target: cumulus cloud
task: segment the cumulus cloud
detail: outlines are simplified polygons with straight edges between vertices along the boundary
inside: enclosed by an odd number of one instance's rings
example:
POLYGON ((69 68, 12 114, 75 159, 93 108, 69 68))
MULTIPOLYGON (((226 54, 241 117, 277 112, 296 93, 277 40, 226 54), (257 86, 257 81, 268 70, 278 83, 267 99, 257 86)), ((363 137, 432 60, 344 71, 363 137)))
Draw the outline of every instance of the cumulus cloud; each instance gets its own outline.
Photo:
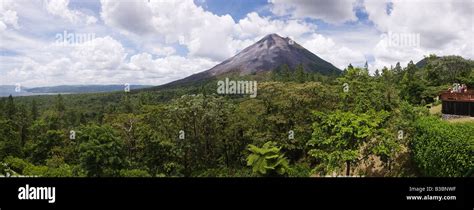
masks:
POLYGON ((447 55, 454 54, 461 55, 468 58, 474 58, 472 36, 474 33, 473 21, 474 15, 474 2, 470 0, 455 0, 437 1, 415 0, 365 0, 364 6, 369 18, 381 32, 385 34, 375 46, 373 51, 376 62, 375 66, 380 68, 383 65, 399 61, 405 64, 410 60, 417 61, 425 55, 433 53, 440 55, 447 55), (416 43, 412 44, 403 38, 410 39, 416 43))
POLYGON ((8 26, 9 27, 13 27, 15 29, 19 29, 17 12, 15 10, 15 5, 14 1, 10 0, 6 0, 4 1, 2 0, 2 2, 0 5, 0 32, 6 30, 8 26))
POLYGON ((132 33, 146 36, 153 32, 153 36, 162 36, 166 43, 178 43, 186 46, 189 52, 189 56, 209 58, 219 62, 233 54, 234 50, 230 48, 232 40, 234 22, 233 18, 229 15, 218 16, 199 7, 191 0, 177 1, 125 1, 101 0, 102 9, 101 16, 105 23, 110 26, 119 28, 125 33, 132 33))
POLYGON ((188 76, 197 72, 202 71, 203 68, 209 68, 217 64, 207 59, 196 58, 190 59, 185 58, 181 56, 170 56, 162 58, 153 59, 152 55, 146 53, 142 53, 132 56, 129 63, 125 64, 124 68, 131 70, 138 70, 146 72, 150 74, 154 78, 164 78, 164 77, 177 79, 184 76, 184 75, 188 76))
POLYGON ((158 47, 153 47, 152 51, 155 55, 162 56, 167 56, 174 55, 176 53, 176 49, 172 47, 167 46, 161 47, 163 46, 156 46, 158 47))
MULTIPOLYGON (((209 59, 201 58, 191 58, 175 55, 169 55, 164 57, 154 58, 151 54, 143 53, 128 55, 129 51, 117 40, 109 36, 104 37, 98 37, 92 40, 86 42, 69 45, 59 45, 54 42, 41 42, 35 43, 29 47, 33 48, 35 53, 21 54, 14 56, 1 56, 0 69, 5 69, 6 71, 1 73, 0 84, 11 84, 20 83, 24 86, 45 86, 60 85, 83 84, 121 84, 125 83, 158 85, 179 79, 204 70, 208 69, 217 64, 216 62, 209 59)), ((22 40, 30 41, 19 36, 11 37, 15 44, 9 44, 8 47, 19 46, 22 40)), ((174 51, 174 49, 165 47, 166 51, 174 51)), ((27 52, 30 48, 25 49, 27 52)))
POLYGON ((201 57, 205 57, 213 59, 217 61, 222 61, 235 54, 235 50, 232 47, 234 23, 233 19, 229 15, 218 17, 214 15, 206 14, 204 18, 204 25, 194 28, 191 32, 190 36, 187 36, 187 41, 184 41, 188 48, 190 56, 201 57))
POLYGON ((48 13, 52 15, 60 17, 69 21, 73 23, 77 23, 82 22, 86 24, 93 24, 97 22, 97 18, 93 17, 95 16, 90 16, 78 11, 69 9, 68 7, 69 5, 69 0, 44 0, 44 6, 45 6, 48 13))
MULTIPOLYGON (((222 61, 234 55, 239 51, 264 36, 271 33, 278 33, 283 36, 288 36, 300 40, 308 39, 307 34, 313 34, 317 28, 314 24, 309 24, 302 20, 281 20, 275 19, 273 20, 268 17, 261 17, 257 12, 252 12, 247 15, 236 23, 230 15, 225 15, 219 16, 207 11, 195 5, 193 1, 189 0, 183 1, 135 1, 131 2, 127 1, 122 2, 118 1, 102 0, 102 11, 101 16, 106 24, 118 28, 126 33, 139 33, 145 35, 150 32, 163 37, 167 43, 178 43, 185 46, 188 50, 188 57, 204 58, 208 58, 214 61, 222 61)), ((165 54, 169 52, 168 50, 159 50, 157 54, 165 54)), ((327 7, 336 7, 343 2, 337 2, 327 7)), ((352 9, 349 9, 352 16, 352 9)), ((274 4, 279 4, 279 2, 274 2, 274 4)))
POLYGON ((273 3, 272 12, 277 15, 289 15, 296 18, 308 18, 319 19, 329 23, 340 24, 349 21, 353 21, 358 20, 353 9, 357 1, 358 0, 333 0, 329 1, 325 0, 268 0, 272 5, 273 3))
POLYGON ((97 38, 87 42, 85 42, 74 47, 74 49, 71 54, 71 57, 75 59, 81 67, 79 68, 86 69, 93 69, 97 70, 110 69, 115 69, 122 63, 126 56, 125 50, 121 44, 116 40, 108 36, 103 38, 97 38))
POLYGON ((243 38, 250 38, 261 37, 273 33, 277 33, 284 36, 300 37, 307 33, 314 33, 317 28, 315 25, 308 24, 301 20, 279 20, 277 19, 273 20, 268 17, 261 17, 257 12, 252 12, 238 22, 237 29, 238 34, 243 38))
POLYGON ((307 49, 341 69, 348 67, 349 63, 356 64, 364 63, 367 60, 362 52, 348 48, 348 47, 337 44, 331 39, 318 34, 314 34, 304 41, 303 44, 307 49))
POLYGON ((141 35, 154 32, 154 29, 152 25, 152 20, 153 16, 151 6, 144 1, 123 1, 105 0, 101 0, 101 17, 105 23, 111 26, 116 27, 126 32, 131 33, 135 33, 141 35))
POLYGON ((216 65, 216 63, 208 59, 196 58, 189 59, 181 56, 170 56, 154 59, 152 55, 147 53, 142 53, 133 55, 128 59, 124 47, 116 40, 108 36, 104 37, 99 37, 87 42, 68 46, 61 46, 51 43, 47 48, 57 56, 49 61, 45 63, 42 58, 49 55, 41 54, 22 57, 15 61, 21 63, 21 65, 8 72, 5 76, 0 79, 0 82, 8 84, 14 81, 20 82, 25 86, 48 86, 62 84, 120 84, 124 83, 157 85, 172 81, 198 72, 216 65))
MULTIPOLYGON (((8 73, 5 81, 22 81, 27 84, 38 85, 72 84, 122 83, 161 84, 185 77, 210 68, 235 54, 264 36, 271 33, 278 33, 283 36, 291 37, 324 59, 334 63, 339 68, 347 65, 343 58, 361 60, 359 53, 337 44, 331 39, 317 33, 316 25, 295 19, 273 19, 269 17, 264 17, 255 12, 250 13, 236 23, 230 15, 216 15, 195 5, 193 1, 117 1, 101 0, 102 10, 100 16, 106 25, 121 32, 133 42, 137 40, 142 45, 136 50, 131 50, 124 46, 120 40, 111 36, 98 37, 83 43, 64 46, 41 42, 30 45, 21 52, 34 51, 38 53, 17 57, 11 62, 19 64, 8 73), (177 44, 187 48, 187 55, 179 55, 174 47, 170 46, 177 44), (340 58, 338 54, 345 57, 340 58)), ((75 20, 71 15, 81 15, 68 9, 68 1, 50 1, 50 7, 47 12, 63 17, 67 20, 75 20)), ((14 35, 12 43, 22 44, 21 37, 14 35)), ((20 47, 9 44, 10 49, 20 47)))
POLYGON ((375 68, 393 65, 398 61, 405 65, 410 59, 416 61, 431 52, 441 55, 455 54, 474 59, 472 35, 473 31, 473 2, 468 0, 429 1, 413 0, 335 0, 331 1, 271 0, 270 14, 251 12, 238 20, 229 15, 215 14, 196 5, 193 0, 172 1, 144 0, 128 1, 100 0, 100 14, 92 14, 93 10, 83 10, 79 7, 70 8, 68 0, 46 0, 29 3, 25 1, 3 0, 0 6, 0 60, 0 84, 20 82, 28 86, 68 84, 89 84, 134 83, 158 85, 188 76, 208 69, 226 59, 270 33, 275 33, 291 38, 317 55, 342 69, 349 64, 363 64, 368 56, 374 60, 369 66, 375 68), (72 33, 95 33, 97 38, 71 46, 58 46, 53 43, 54 33, 61 33, 66 29, 72 33), (397 43, 397 35, 413 35, 419 35, 419 42, 413 45, 397 43), (370 24, 355 17, 355 9, 367 13, 370 24), (320 27, 310 18, 327 22, 320 27), (101 17, 100 22, 94 17, 101 17))

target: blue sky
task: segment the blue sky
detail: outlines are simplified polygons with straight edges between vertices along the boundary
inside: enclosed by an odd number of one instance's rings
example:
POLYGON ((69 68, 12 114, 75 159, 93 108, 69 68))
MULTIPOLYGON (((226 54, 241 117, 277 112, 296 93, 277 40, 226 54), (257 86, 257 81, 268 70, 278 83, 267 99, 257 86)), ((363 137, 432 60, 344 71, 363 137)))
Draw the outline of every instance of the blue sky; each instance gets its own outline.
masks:
POLYGON ((474 2, 470 0, 253 0, 167 0, 2 0, 0 7, 0 85, 21 83, 25 86, 38 86, 92 84, 138 84, 159 85, 206 70, 232 56, 266 35, 272 33, 291 38, 320 57, 342 69, 349 64, 362 65, 368 60, 370 71, 401 62, 402 66, 412 60, 416 61, 431 53, 442 55, 460 55, 467 58, 474 58, 473 41, 473 18, 474 2))
POLYGON ((268 0, 228 0, 224 1, 220 0, 193 0, 196 4, 201 6, 207 10, 215 14, 220 15, 230 14, 236 20, 244 18, 247 14, 251 12, 256 11, 263 15, 270 15, 268 0))

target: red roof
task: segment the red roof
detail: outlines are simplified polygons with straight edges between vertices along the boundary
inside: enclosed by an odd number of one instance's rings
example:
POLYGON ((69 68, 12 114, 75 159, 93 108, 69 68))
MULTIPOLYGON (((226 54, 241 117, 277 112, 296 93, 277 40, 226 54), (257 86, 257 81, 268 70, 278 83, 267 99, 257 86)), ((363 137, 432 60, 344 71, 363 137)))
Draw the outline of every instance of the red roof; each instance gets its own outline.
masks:
POLYGON ((474 102, 474 91, 472 90, 468 90, 467 92, 461 93, 452 93, 449 91, 442 92, 439 97, 441 101, 450 101, 469 102, 474 102))

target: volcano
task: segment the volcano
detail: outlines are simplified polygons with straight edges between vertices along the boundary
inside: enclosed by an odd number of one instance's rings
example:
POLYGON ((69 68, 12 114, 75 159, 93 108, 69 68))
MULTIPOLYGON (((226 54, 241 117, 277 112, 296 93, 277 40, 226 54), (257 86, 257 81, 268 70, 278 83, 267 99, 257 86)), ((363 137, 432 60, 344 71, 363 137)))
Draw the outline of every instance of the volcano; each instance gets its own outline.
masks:
POLYGON ((303 65, 306 72, 317 72, 323 75, 332 75, 341 73, 341 70, 311 52, 289 38, 284 38, 276 34, 268 34, 260 40, 252 45, 246 48, 234 56, 226 60, 210 69, 173 82, 169 83, 164 86, 185 84, 208 79, 217 78, 220 76, 232 74, 242 76, 272 71, 286 63, 292 70, 299 64, 303 65))

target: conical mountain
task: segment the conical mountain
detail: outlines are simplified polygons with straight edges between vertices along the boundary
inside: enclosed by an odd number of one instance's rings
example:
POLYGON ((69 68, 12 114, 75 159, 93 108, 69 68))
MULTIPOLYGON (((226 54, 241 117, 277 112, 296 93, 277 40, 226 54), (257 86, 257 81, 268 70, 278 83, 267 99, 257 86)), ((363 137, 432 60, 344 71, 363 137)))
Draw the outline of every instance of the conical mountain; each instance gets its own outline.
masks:
POLYGON ((289 38, 284 38, 276 34, 269 34, 257 42, 243 50, 234 56, 226 60, 210 69, 170 83, 164 86, 182 84, 213 78, 228 74, 244 76, 245 75, 254 74, 263 72, 272 71, 285 64, 294 69, 297 65, 302 64, 306 72, 318 72, 324 75, 334 74, 338 74, 342 71, 330 63, 322 59, 289 38))

